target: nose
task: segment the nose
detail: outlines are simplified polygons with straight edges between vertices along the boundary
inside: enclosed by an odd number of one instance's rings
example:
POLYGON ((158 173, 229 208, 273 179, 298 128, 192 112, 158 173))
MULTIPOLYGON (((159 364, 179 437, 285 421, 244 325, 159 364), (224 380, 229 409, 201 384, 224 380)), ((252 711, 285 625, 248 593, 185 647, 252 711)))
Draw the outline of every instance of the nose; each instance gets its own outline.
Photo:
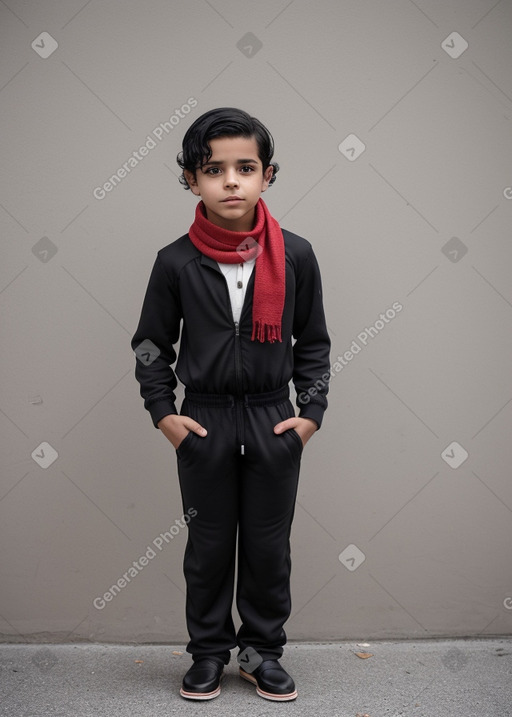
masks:
POLYGON ((239 182, 237 173, 235 168, 230 168, 225 170, 224 183, 226 187, 231 187, 238 186, 239 182))

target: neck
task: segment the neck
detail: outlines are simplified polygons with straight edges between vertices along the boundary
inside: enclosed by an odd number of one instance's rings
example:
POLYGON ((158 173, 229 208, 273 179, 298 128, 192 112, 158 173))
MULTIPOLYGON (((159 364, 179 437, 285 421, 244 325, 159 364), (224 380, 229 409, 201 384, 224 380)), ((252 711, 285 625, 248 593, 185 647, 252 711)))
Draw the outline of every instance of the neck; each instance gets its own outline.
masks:
POLYGON ((213 224, 223 229, 236 232, 249 232, 254 228, 255 220, 255 210, 254 208, 244 216, 231 221, 212 212, 206 207, 206 218, 213 224))

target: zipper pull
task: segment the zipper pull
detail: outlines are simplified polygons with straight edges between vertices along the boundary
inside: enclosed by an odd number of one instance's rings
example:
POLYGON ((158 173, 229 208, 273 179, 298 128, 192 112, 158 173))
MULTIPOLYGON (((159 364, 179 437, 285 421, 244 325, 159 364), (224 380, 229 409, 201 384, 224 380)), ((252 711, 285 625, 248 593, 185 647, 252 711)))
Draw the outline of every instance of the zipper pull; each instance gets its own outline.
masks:
POLYGON ((241 455, 245 455, 245 448, 244 444, 241 444, 241 455))

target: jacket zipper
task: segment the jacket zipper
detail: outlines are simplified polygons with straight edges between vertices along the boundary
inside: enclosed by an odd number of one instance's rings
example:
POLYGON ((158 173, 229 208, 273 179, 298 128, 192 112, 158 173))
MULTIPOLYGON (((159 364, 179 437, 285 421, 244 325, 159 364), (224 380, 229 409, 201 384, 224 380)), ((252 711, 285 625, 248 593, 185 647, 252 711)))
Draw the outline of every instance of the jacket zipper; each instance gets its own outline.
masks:
POLYGON ((240 442, 240 454, 245 456, 245 439, 244 420, 243 401, 244 397, 243 386, 242 360, 239 322, 234 320, 234 317, 227 282, 224 276, 222 276, 225 286, 228 310, 234 325, 235 355, 235 388, 236 392, 235 399, 235 414, 237 437, 240 442))
POLYGON ((240 337, 239 322, 234 322, 235 332, 235 373, 236 395, 235 405, 237 426, 239 430, 240 450, 241 455, 245 455, 244 434, 244 420, 242 400, 243 396, 242 385, 242 363, 240 337))

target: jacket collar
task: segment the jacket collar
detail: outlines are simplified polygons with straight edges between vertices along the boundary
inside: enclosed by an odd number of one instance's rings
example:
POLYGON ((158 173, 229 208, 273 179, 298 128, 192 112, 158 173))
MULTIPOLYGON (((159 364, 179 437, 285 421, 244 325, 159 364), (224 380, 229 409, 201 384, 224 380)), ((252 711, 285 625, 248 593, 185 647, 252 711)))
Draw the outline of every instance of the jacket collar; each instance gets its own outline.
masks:
POLYGON ((221 271, 219 267, 217 262, 204 254, 200 253, 200 260, 201 264, 209 267, 220 273, 221 273, 221 271))

